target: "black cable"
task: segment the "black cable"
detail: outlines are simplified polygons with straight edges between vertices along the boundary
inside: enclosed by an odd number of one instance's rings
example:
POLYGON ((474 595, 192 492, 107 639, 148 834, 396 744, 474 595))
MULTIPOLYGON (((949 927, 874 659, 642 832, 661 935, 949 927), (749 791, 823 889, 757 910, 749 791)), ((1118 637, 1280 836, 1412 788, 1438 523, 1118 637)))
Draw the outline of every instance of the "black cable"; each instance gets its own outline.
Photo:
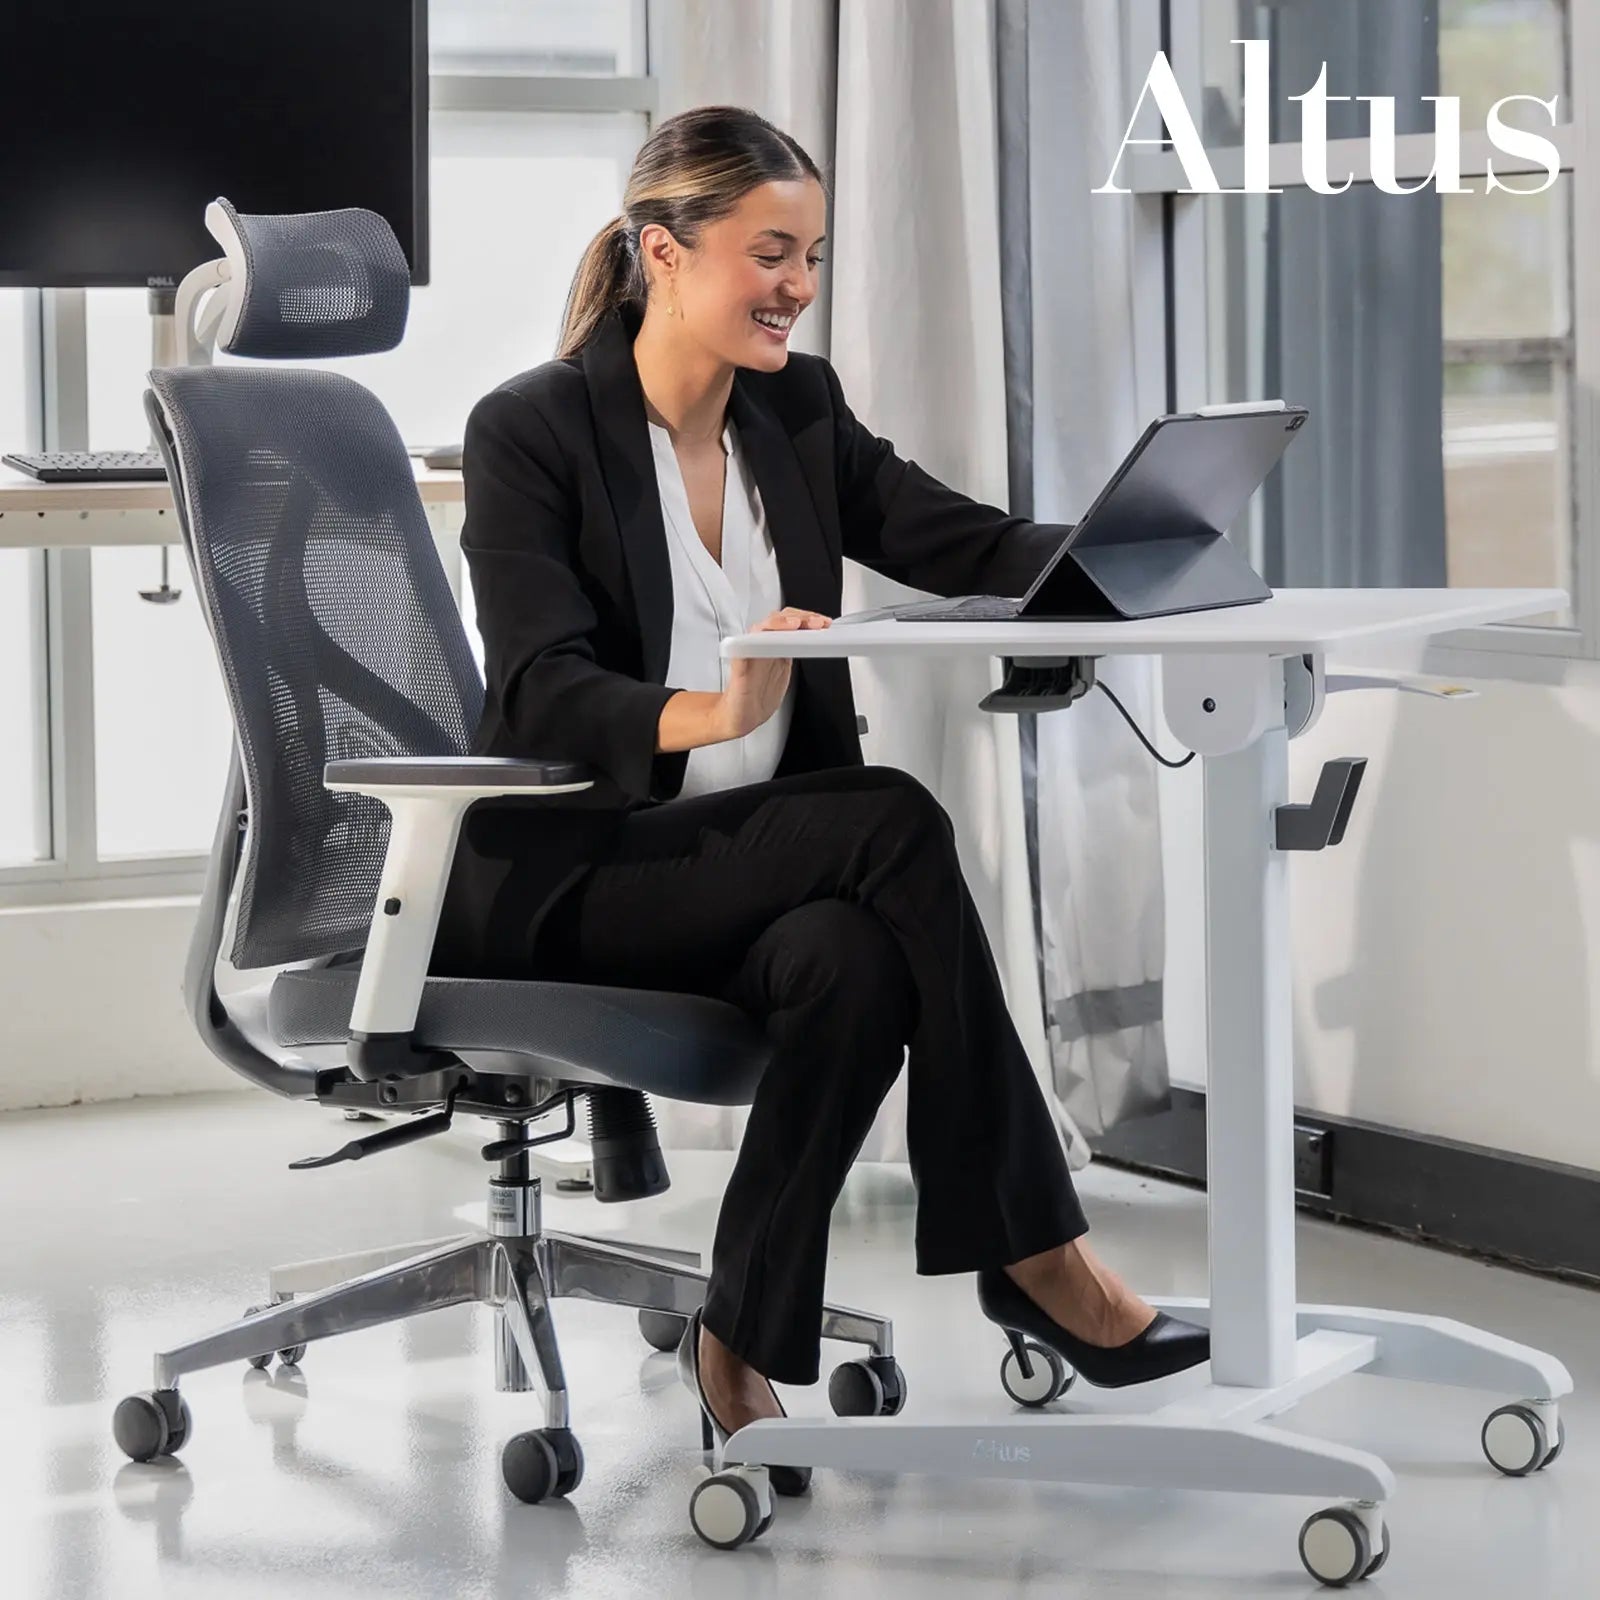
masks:
POLYGON ((1146 749, 1162 766, 1173 769, 1182 768, 1194 759, 1196 752, 1192 751, 1181 760, 1172 760, 1163 756, 1150 741, 1139 727, 1117 696, 1104 681, 1097 681, 1096 686, 1104 691, 1146 749))

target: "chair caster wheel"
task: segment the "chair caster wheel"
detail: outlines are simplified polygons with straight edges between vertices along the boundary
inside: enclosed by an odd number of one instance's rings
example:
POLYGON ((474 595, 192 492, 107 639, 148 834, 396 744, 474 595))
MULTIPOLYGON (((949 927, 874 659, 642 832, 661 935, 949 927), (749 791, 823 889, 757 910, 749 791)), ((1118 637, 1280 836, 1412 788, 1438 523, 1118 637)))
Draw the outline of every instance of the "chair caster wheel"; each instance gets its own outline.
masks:
MULTIPOLYGON (((270 1365, 272 1358, 271 1351, 248 1357, 248 1365, 257 1370, 264 1370, 270 1365)), ((267 1305, 254 1305, 246 1309, 244 1314, 246 1318, 250 1318, 272 1308, 267 1305)))
POLYGON ((571 1493, 582 1481, 584 1462, 581 1448, 571 1429, 539 1429, 518 1434, 508 1441, 502 1452, 502 1474, 507 1487, 516 1498, 527 1504, 537 1504, 548 1498, 561 1498, 571 1493))
POLYGON ((126 1398, 117 1405, 113 1419, 113 1432, 116 1443, 131 1460, 141 1462, 174 1455, 188 1442, 192 1429, 192 1413, 176 1389, 140 1393, 126 1398))
POLYGON ((736 1549, 760 1536, 770 1526, 773 1516, 770 1489, 765 1470, 759 1467, 729 1469, 706 1478, 695 1487, 689 1506, 690 1520, 698 1536, 713 1547, 726 1550, 736 1549))
POLYGON ((903 1370, 893 1357, 875 1356, 843 1363, 834 1369, 829 1380, 829 1401, 835 1414, 841 1416, 873 1417, 897 1415, 903 1408, 909 1390, 903 1370))
POLYGON ((1056 1351, 1036 1341, 1024 1339, 1020 1335, 1008 1334, 1011 1347, 1002 1359, 1000 1377, 1003 1389, 1014 1402, 1031 1410, 1049 1404, 1067 1392, 1076 1380, 1076 1374, 1056 1351))
MULTIPOLYGON (((282 1365, 295 1366, 303 1359, 307 1346, 303 1343, 279 1349, 276 1354, 282 1365)), ((274 1302, 249 1307, 244 1314, 247 1319, 253 1317, 287 1302, 293 1296, 284 1296, 274 1302)), ((247 1358, 249 1365, 257 1370, 265 1370, 271 1362, 273 1352, 265 1352, 247 1358)))
POLYGON ((681 1342, 689 1319, 680 1315, 642 1308, 637 1315, 640 1332, 645 1341, 656 1350, 669 1353, 675 1352, 681 1342))
POLYGON ((1532 1404, 1520 1402, 1498 1408, 1487 1418, 1481 1433, 1482 1448, 1490 1464, 1503 1474, 1517 1477, 1529 1475, 1552 1463, 1564 1447, 1564 1427, 1557 1415, 1555 1440, 1550 1439, 1549 1419, 1532 1404))
POLYGON ((1386 1522, 1380 1522, 1381 1546, 1374 1554, 1372 1532, 1367 1520, 1356 1507, 1344 1506, 1321 1511, 1308 1518, 1301 1530, 1299 1544, 1301 1559, 1308 1573, 1319 1582, 1330 1587, 1343 1587, 1377 1573, 1390 1554, 1390 1538, 1386 1522))

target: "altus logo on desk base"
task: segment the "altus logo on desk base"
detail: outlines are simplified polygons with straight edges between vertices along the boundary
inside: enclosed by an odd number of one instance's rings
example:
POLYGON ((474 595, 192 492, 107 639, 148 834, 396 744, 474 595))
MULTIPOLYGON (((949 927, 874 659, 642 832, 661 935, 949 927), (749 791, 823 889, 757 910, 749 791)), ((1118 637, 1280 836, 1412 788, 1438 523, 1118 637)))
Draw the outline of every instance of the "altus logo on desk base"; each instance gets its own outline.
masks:
POLYGON ((972 1456, 974 1462, 1013 1464, 1029 1464, 1031 1460, 1031 1447, 1024 1445, 1008 1444, 1001 1440, 980 1438, 974 1441, 972 1456))
MULTIPOLYGON (((1184 169, 1192 194, 1268 194, 1284 192, 1270 185, 1271 43, 1267 40, 1233 40, 1244 48, 1243 187, 1222 189, 1181 88, 1165 53, 1158 51, 1107 179, 1094 194, 1130 194, 1116 182, 1117 172, 1129 145, 1171 146, 1184 169), (1170 134, 1170 139, 1135 139, 1133 132, 1147 95, 1153 98, 1170 134)), ((1328 105, 1334 101, 1360 100, 1370 105, 1369 140, 1372 183, 1385 193, 1408 196, 1434 186, 1441 194, 1479 193, 1463 184, 1461 173, 1461 102, 1457 96, 1424 96, 1435 106, 1434 165, 1428 177, 1407 187, 1398 180, 1396 100, 1393 96, 1330 95, 1325 62, 1312 88, 1291 98, 1301 106, 1302 169, 1307 187, 1321 195, 1338 195, 1350 189, 1354 176, 1335 186, 1328 177, 1328 105)), ((1561 168, 1561 152, 1549 138, 1505 123, 1502 108, 1521 102, 1546 110, 1554 128, 1559 96, 1547 100, 1531 95, 1509 95, 1494 103, 1487 116, 1486 133, 1495 150, 1522 163, 1539 163, 1546 171, 1537 187, 1522 188, 1503 182, 1489 161, 1484 191, 1532 195, 1543 193, 1555 183, 1561 168)))

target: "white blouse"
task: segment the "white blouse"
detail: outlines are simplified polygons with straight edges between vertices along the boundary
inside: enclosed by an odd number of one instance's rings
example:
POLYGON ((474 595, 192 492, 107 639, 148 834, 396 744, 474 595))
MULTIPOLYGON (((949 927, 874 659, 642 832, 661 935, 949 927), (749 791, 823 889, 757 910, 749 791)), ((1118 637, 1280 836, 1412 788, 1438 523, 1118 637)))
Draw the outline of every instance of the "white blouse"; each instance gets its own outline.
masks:
MULTIPOLYGON (((726 688, 733 663, 720 658, 721 639, 741 634, 783 605, 778 568, 764 507, 731 419, 721 437, 727 460, 723 508, 721 565, 713 559, 694 525, 682 472, 667 428, 648 423, 670 559, 673 589, 672 639, 665 683, 675 689, 720 692, 726 688)), ((796 686, 792 673, 788 689, 775 714, 745 736, 689 750, 681 798, 772 778, 781 757, 791 720, 796 686)))

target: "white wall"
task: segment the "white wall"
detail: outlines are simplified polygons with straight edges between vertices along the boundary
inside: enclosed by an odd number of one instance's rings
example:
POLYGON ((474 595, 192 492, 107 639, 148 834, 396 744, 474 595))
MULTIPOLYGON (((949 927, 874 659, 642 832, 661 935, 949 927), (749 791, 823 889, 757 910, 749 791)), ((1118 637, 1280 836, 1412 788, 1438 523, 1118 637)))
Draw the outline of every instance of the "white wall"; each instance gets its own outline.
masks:
POLYGON ((181 997, 181 976, 196 900, 172 899, 0 911, 0 1017, 4 1018, 0 1078, 0 1110, 246 1085, 203 1048, 188 1021, 181 997))
MULTIPOLYGON (((1332 696, 1316 729, 1290 745, 1293 799, 1309 799, 1323 760, 1342 755, 1367 755, 1368 771, 1343 845, 1292 861, 1297 1103, 1307 1108, 1600 1170, 1600 697, 1588 669, 1568 669, 1567 687, 1485 681, 1478 700, 1445 702, 1384 692, 1332 696)), ((1169 911, 1168 1044, 1174 1082, 1204 1083, 1203 958, 1199 917, 1199 778, 1193 766, 1162 778, 1169 911)))

